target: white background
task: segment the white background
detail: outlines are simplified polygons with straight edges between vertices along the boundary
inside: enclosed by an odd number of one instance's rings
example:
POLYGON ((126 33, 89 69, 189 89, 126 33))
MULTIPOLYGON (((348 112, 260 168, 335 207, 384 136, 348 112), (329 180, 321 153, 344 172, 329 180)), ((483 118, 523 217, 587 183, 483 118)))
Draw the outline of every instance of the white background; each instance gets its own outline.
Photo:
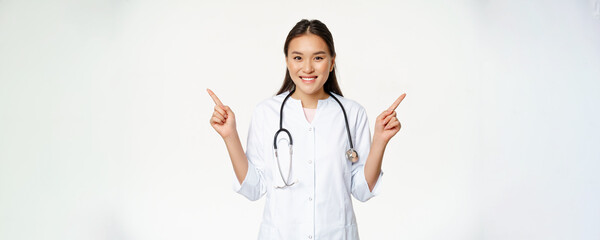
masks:
POLYGON ((210 88, 236 112, 238 130, 244 146, 252 110, 258 102, 276 94, 285 73, 283 44, 288 31, 302 18, 323 20, 335 38, 339 82, 345 96, 365 106, 371 122, 404 91, 408 95, 397 110, 403 127, 388 145, 383 164, 382 194, 364 203, 354 201, 361 238, 366 239, 600 239, 600 111, 600 4, 597 0, 509 1, 287 1, 98 1, 30 1, 0 0, 0 239, 256 239, 265 199, 252 202, 231 190, 233 170, 223 141, 208 123, 214 105, 204 89, 210 88))

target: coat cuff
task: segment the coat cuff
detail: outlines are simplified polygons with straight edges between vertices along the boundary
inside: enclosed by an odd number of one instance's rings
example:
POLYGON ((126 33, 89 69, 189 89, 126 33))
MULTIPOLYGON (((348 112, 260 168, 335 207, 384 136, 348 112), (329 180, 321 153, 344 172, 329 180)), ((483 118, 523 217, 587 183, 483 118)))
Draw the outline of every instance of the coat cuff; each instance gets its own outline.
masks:
POLYGON ((370 191, 366 178, 364 175, 364 165, 362 170, 356 173, 357 174, 356 178, 359 182, 355 193, 355 198, 360 201, 364 202, 375 196, 379 195, 382 182, 383 170, 381 170, 377 180, 374 187, 372 191, 370 191))
MULTIPOLYGON (((379 195, 379 190, 377 190, 381 187, 379 187, 381 184, 383 174, 383 170, 381 170, 378 178, 373 189, 373 191, 370 191, 373 196, 375 196, 379 195)), ((367 190, 369 190, 368 187, 368 183, 367 186, 367 190)), ((366 179, 365 177, 365 181, 366 183, 366 179)))
POLYGON ((258 186, 259 182, 259 177, 257 173, 256 172, 255 167, 249 160, 248 163, 248 169, 245 178, 241 184, 239 182, 236 175, 234 171, 233 176, 233 186, 232 186, 234 191, 241 194, 245 196, 250 196, 253 192, 255 187, 258 186))

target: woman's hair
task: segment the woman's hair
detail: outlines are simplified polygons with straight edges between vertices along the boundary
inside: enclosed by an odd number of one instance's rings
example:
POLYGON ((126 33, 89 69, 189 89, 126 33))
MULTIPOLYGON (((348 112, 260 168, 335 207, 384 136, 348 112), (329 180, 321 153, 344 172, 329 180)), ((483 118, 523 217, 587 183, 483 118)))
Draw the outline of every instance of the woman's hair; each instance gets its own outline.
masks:
MULTIPOLYGON (((313 34, 318 36, 325 41, 329 49, 329 52, 332 57, 336 56, 332 35, 324 23, 318 20, 312 20, 302 19, 291 29, 286 39, 284 46, 284 53, 287 58, 288 54, 288 47, 292 39, 305 34, 313 34)), ((326 93, 332 92, 337 94, 343 96, 340 88, 338 84, 335 72, 336 69, 335 64, 333 70, 329 74, 327 79, 323 87, 326 93)), ((286 74, 282 85, 277 95, 289 90, 295 90, 295 85, 291 78, 289 71, 286 66, 286 74)))

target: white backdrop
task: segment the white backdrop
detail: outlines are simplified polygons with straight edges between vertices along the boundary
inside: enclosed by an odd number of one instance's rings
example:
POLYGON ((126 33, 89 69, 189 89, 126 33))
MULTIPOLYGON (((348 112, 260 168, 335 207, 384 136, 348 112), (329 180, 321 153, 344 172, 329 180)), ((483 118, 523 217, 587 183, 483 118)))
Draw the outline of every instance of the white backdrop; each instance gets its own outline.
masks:
POLYGON ((398 109, 403 128, 390 142, 384 158, 382 194, 364 203, 354 201, 361 238, 365 239, 600 239, 600 133, 598 104, 600 100, 600 2, 596 0, 565 1, 440 1, 238 1, 207 2, 197 1, 29 1, 1 0, 0 5, 0 239, 256 239, 265 199, 252 202, 232 191, 232 169, 224 143, 208 123, 214 105, 204 89, 212 88, 226 105, 233 107, 244 147, 252 111, 258 102, 275 94, 281 84, 285 70, 283 43, 290 28, 302 18, 322 20, 332 30, 337 50, 338 77, 345 96, 361 103, 367 110, 371 122, 404 91, 408 95, 398 109))

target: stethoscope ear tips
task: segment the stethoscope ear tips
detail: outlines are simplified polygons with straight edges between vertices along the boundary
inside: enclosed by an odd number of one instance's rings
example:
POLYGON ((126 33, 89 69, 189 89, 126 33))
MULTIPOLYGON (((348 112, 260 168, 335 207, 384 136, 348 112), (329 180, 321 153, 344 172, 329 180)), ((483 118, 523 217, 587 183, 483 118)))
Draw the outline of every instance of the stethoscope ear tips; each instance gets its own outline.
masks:
POLYGON ((358 155, 356 151, 352 148, 351 148, 346 152, 346 156, 348 160, 354 163, 356 163, 358 160, 358 155))

